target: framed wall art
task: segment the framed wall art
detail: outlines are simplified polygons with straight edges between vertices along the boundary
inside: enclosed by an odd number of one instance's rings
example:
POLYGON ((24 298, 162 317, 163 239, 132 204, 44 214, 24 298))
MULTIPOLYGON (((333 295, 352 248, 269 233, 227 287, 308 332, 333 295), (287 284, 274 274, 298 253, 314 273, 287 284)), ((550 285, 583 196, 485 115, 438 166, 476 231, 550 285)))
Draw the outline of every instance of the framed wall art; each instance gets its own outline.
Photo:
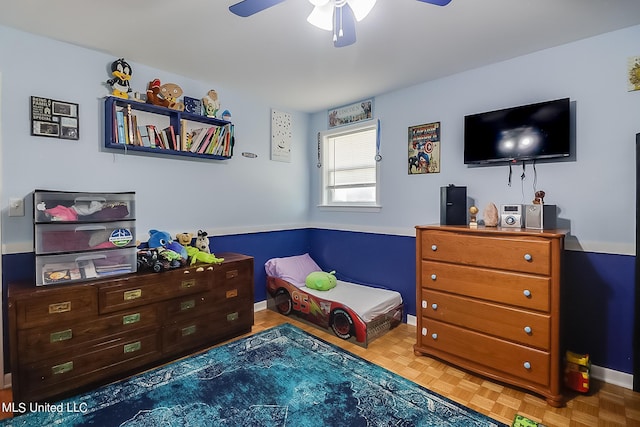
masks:
POLYGON ((291 162, 291 157, 292 124, 292 118, 291 114, 271 109, 271 160, 285 162, 291 162))
POLYGON ((360 121, 372 119, 373 117, 373 98, 329 110, 328 113, 328 127, 333 128, 339 126, 355 123, 360 121))
POLYGON ((43 136, 74 140, 79 140, 79 106, 75 103, 65 102, 41 97, 31 96, 31 104, 30 108, 31 116, 31 135, 36 136, 43 136))
POLYGON ((441 131, 440 122, 432 123, 408 127, 408 174, 415 174, 440 173, 440 139, 441 131))

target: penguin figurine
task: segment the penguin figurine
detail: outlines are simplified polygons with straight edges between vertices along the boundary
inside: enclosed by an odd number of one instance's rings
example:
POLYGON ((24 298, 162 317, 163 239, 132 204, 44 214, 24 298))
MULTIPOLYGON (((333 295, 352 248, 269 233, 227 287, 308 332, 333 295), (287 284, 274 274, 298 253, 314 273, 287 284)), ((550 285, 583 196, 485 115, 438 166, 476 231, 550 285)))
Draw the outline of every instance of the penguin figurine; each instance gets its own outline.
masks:
POLYGON ((112 95, 124 99, 128 99, 128 93, 132 91, 130 87, 130 81, 132 74, 131 66, 126 62, 124 58, 119 58, 111 64, 111 71, 114 78, 108 80, 106 83, 112 86, 112 95))

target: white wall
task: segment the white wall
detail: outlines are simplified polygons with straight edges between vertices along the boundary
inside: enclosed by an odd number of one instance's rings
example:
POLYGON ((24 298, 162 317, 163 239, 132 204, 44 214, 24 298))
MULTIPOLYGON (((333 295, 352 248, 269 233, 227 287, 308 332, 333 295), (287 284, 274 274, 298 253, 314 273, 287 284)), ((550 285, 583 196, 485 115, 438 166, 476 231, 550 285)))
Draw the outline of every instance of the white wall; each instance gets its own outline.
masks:
MULTIPOLYGON (((521 165, 513 169, 513 185, 508 187, 508 169, 506 165, 483 167, 468 167, 463 164, 463 117, 469 114, 570 96, 575 113, 577 154, 576 161, 537 164, 537 188, 546 191, 545 203, 558 205, 563 225, 569 226, 572 234, 567 247, 593 251, 633 254, 635 250, 635 135, 640 131, 640 91, 627 92, 627 57, 640 55, 640 25, 630 28, 524 56, 375 97, 374 115, 381 120, 382 188, 381 198, 383 207, 381 213, 326 212, 312 207, 309 218, 314 225, 346 229, 413 235, 415 224, 439 223, 439 187, 451 184, 467 186, 468 195, 482 211, 488 203, 530 203, 533 199, 533 169, 527 166, 525 182, 520 183, 521 165), (441 173, 428 175, 407 175, 407 130, 408 126, 441 121, 441 173)), ((326 128, 326 111, 313 115, 309 139, 314 141, 316 132, 326 128)), ((314 206, 319 199, 318 174, 313 168, 311 184, 311 199, 314 206)), ((311 150, 308 163, 315 164, 315 151, 311 150)))
POLYGON ((306 224, 308 209, 307 135, 309 115, 280 108, 242 93, 234 93, 213 82, 199 82, 133 63, 132 89, 144 92, 149 81, 155 78, 179 84, 187 95, 199 98, 212 88, 217 90, 223 107, 231 111, 236 133, 235 156, 229 161, 198 161, 171 158, 116 154, 103 151, 103 97, 111 92, 104 83, 110 76, 110 64, 116 57, 0 26, 0 70, 3 76, 2 138, 4 142, 2 161, 2 238, 4 253, 30 251, 32 247, 32 206, 30 193, 35 189, 103 192, 136 191, 138 238, 144 241, 150 228, 162 229, 173 233, 203 229, 214 235, 218 234, 288 228, 306 224), (30 136, 29 103, 31 95, 78 103, 80 119, 80 141, 74 141, 30 136), (270 108, 290 112, 293 117, 292 161, 288 163, 270 161, 270 108), (26 197, 26 217, 14 218, 7 217, 8 199, 12 197, 26 197), (259 157, 252 159, 239 155, 244 151, 256 153, 259 157))

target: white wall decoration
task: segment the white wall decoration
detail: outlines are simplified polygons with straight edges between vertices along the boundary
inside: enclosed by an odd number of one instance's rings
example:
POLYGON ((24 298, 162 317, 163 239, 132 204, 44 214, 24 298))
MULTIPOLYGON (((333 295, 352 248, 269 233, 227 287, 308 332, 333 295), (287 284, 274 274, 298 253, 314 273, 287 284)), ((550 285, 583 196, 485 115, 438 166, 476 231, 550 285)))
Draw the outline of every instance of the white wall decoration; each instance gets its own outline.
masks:
POLYGON ((271 114, 271 160, 285 162, 291 162, 291 157, 292 124, 292 118, 291 114, 272 109, 271 114))

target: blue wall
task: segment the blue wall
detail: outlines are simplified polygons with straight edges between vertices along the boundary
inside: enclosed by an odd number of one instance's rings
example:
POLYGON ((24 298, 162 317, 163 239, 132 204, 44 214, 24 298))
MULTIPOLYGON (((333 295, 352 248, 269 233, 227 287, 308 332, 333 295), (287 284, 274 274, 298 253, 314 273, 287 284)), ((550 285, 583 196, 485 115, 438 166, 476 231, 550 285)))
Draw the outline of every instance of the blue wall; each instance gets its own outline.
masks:
MULTIPOLYGON (((211 244, 214 253, 232 251, 254 256, 255 302, 266 300, 264 263, 270 258, 309 253, 324 270, 335 270, 338 279, 370 284, 399 291, 403 296, 406 314, 416 315, 415 237, 310 228, 212 237, 211 244)), ((630 256, 571 251, 565 251, 564 276, 562 298, 563 334, 566 347, 574 351, 589 353, 595 365, 630 374, 633 372, 634 272, 635 256, 630 256)), ((20 279, 33 279, 33 253, 3 255, 3 290, 7 282, 20 279)))

